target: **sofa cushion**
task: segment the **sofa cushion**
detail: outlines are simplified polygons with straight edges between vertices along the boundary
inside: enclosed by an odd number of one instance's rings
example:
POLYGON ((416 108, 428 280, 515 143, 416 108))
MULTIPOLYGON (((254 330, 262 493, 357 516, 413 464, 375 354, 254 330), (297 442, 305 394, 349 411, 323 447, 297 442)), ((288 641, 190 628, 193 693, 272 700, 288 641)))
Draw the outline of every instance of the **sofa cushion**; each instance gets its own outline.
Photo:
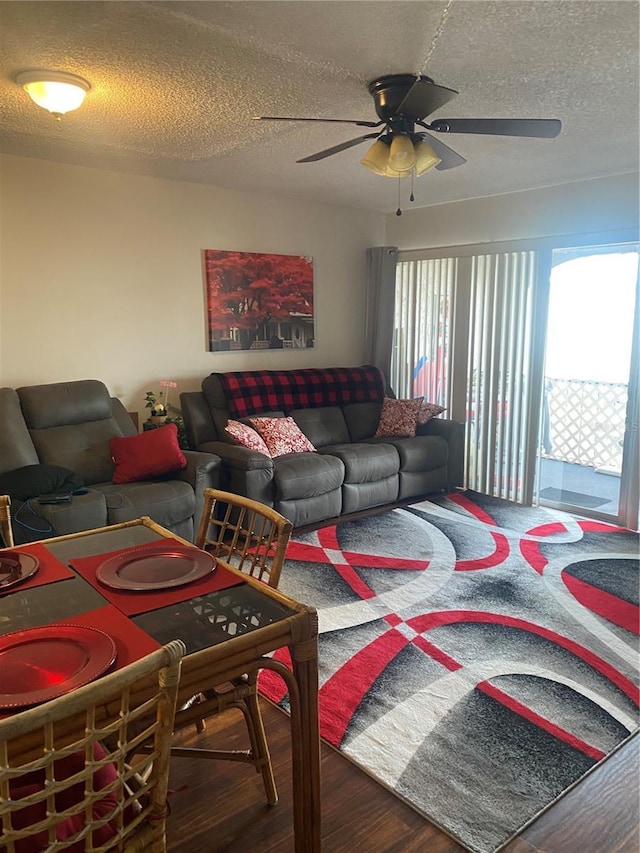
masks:
POLYGON ((79 381, 22 387, 17 390, 25 420, 30 430, 37 430, 73 424, 80 424, 112 418, 112 407, 109 392, 105 385, 97 380, 79 380, 79 381))
POLYGON ((264 440, 254 428, 246 424, 233 420, 229 420, 225 428, 225 433, 233 443, 270 456, 268 448, 264 440))
POLYGON ((397 451, 400 462, 400 472, 421 472, 434 470, 448 464, 449 450, 449 444, 445 438, 435 435, 417 435, 411 438, 403 437, 377 437, 370 439, 368 443, 379 443, 392 445, 397 451))
POLYGON ((411 437, 415 436, 416 431, 418 414, 422 405, 422 399, 400 399, 384 398, 379 423, 375 433, 375 437, 385 436, 403 437, 401 436, 411 437))
POLYGON ((274 477, 276 489, 276 503, 280 500, 290 500, 313 497, 327 493, 340 488, 344 479, 344 466, 341 460, 332 456, 316 453, 295 453, 281 456, 274 459, 274 477))
POLYGON ((179 446, 176 424, 172 423, 143 433, 127 437, 115 437, 110 440, 110 447, 114 464, 113 483, 120 484, 150 479, 186 468, 187 460, 179 446))
POLYGON ((358 442, 373 437, 379 422, 382 405, 382 401, 378 402, 374 401, 348 405, 343 407, 343 411, 350 435, 351 441, 358 442))
POLYGON ((180 480, 168 480, 159 482, 138 481, 124 484, 103 483, 94 485, 93 489, 103 494, 106 500, 108 524, 115 524, 131 520, 143 516, 149 516, 160 525, 171 528, 194 515, 195 509, 195 494, 190 484, 180 480))
POLYGON ((389 503, 393 502, 397 499, 399 491, 399 477, 397 473, 384 479, 365 483, 344 483, 342 489, 342 513, 356 512, 389 503))
MULTIPOLYGON (((32 541, 53 536, 65 535, 89 529, 105 527, 108 523, 106 496, 92 487, 86 494, 74 495, 70 503, 42 504, 32 501, 18 509, 17 502, 14 526, 14 534, 18 543, 18 535, 21 541, 32 541), (37 517, 32 511, 37 511, 37 517), (38 534, 38 529, 44 531, 38 534)), ((114 486, 109 483, 110 489, 114 486)))
POLYGON ((321 449, 320 453, 334 455, 343 462, 345 469, 344 482, 349 484, 369 483, 388 478, 398 473, 400 463, 397 451, 392 445, 381 443, 348 443, 342 444, 327 445, 321 449))
POLYGON ((342 410, 338 407, 320 407, 306 409, 294 410, 289 414, 296 422, 302 431, 309 439, 316 449, 329 444, 347 443, 350 439, 348 428, 342 410))
POLYGON ((304 499, 284 500, 276 500, 274 508, 292 522, 294 527, 312 524, 332 518, 336 518, 340 515, 342 508, 342 489, 339 487, 329 492, 304 499))
POLYGON ((115 436, 122 436, 122 430, 113 414, 112 403, 106 385, 96 380, 81 380, 73 382, 23 387, 17 390, 27 427, 41 463, 61 465, 74 471, 83 478, 86 486, 112 478, 113 466, 108 441, 115 436))
POLYGON ((315 447, 304 434, 293 419, 289 417, 279 418, 257 417, 249 419, 251 424, 263 439, 268 449, 269 455, 273 458, 290 453, 315 452, 315 447))
POLYGON ((85 485, 112 479, 113 465, 109 444, 110 439, 115 436, 120 436, 121 432, 113 418, 108 419, 79 425, 71 425, 31 431, 31 435, 41 463, 61 465, 74 471, 83 478, 85 485))

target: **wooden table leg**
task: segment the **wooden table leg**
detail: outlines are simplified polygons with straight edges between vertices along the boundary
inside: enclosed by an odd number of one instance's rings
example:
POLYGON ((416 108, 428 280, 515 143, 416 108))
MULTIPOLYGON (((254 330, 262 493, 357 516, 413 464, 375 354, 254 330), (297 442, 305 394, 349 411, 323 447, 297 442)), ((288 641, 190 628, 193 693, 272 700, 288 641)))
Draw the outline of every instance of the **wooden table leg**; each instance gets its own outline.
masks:
POLYGON ((290 649, 294 675, 299 691, 298 702, 291 696, 292 757, 295 853, 321 853, 321 799, 320 754, 318 708, 318 659, 317 636, 312 639, 291 645, 290 649))

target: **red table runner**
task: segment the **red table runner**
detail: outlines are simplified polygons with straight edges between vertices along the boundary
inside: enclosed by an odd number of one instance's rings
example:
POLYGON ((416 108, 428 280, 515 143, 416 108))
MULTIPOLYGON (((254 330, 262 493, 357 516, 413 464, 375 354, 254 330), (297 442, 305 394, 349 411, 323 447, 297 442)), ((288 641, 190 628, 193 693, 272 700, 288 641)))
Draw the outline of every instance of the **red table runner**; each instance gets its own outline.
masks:
POLYGON ((74 577, 73 572, 64 564, 60 561, 41 543, 33 543, 33 544, 15 547, 3 552, 5 554, 18 552, 31 555, 39 561, 37 571, 32 576, 17 584, 0 589, 0 595, 10 594, 34 587, 74 577))
MULTIPOLYGON (((126 548, 115 551, 92 556, 72 559, 71 564, 80 575, 121 611, 129 616, 136 615, 240 584, 242 580, 219 564, 212 573, 202 578, 177 587, 145 591, 115 589, 101 583, 96 576, 97 568, 106 560, 116 556, 127 554, 132 548, 126 548)), ((177 548, 185 548, 184 544, 170 537, 157 542, 149 543, 148 548, 160 551, 177 548)))

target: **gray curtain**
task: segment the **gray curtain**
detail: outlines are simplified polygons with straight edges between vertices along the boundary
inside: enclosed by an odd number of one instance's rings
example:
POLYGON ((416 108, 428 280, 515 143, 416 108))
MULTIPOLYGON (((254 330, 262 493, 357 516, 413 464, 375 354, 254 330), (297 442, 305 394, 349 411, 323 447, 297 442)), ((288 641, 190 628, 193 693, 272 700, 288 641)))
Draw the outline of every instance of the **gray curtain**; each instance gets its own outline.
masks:
POLYGON ((396 265, 399 251, 396 247, 384 246, 367 249, 367 284, 365 342, 366 361, 380 368, 388 382, 390 373, 393 340, 394 322, 395 288, 396 265))

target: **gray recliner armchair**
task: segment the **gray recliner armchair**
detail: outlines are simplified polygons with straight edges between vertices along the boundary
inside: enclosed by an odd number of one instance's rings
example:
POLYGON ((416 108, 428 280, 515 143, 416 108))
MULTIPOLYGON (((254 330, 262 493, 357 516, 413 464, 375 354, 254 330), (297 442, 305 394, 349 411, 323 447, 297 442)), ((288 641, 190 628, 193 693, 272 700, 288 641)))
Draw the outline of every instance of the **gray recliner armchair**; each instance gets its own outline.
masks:
POLYGON ((191 541, 202 511, 204 488, 218 487, 220 459, 216 455, 204 452, 184 451, 188 467, 150 480, 113 484, 114 467, 110 447, 111 438, 137 435, 137 428, 120 401, 111 397, 105 385, 96 379, 70 382, 0 389, 0 415, 4 427, 0 441, 0 475, 28 466, 60 466, 73 472, 87 491, 83 494, 74 494, 70 503, 37 506, 37 514, 47 520, 53 531, 47 535, 63 535, 147 516, 173 532, 191 541))

